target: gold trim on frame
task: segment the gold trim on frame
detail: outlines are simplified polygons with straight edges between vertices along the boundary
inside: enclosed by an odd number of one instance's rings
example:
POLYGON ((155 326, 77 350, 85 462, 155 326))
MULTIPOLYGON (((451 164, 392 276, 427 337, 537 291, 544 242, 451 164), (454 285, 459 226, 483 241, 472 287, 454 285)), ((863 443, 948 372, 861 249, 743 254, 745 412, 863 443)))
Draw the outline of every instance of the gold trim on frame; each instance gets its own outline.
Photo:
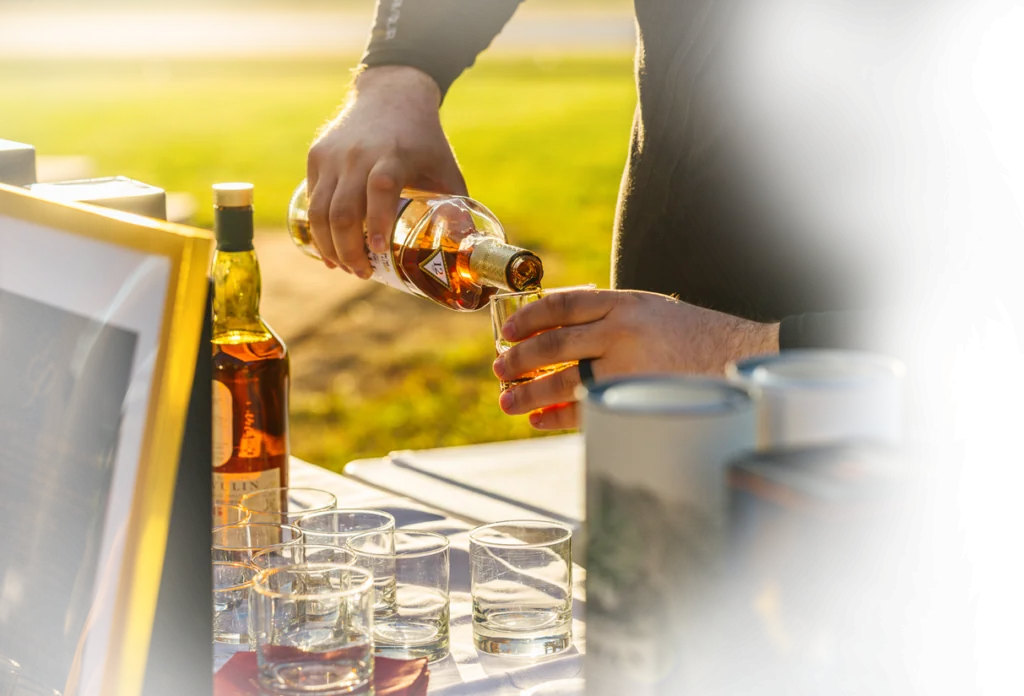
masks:
MULTIPOLYGON (((171 266, 157 356, 130 516, 127 527, 122 564, 118 572, 118 601, 114 613, 100 693, 121 696, 137 696, 141 693, 159 590, 177 470, 206 302, 208 267, 213 248, 213 236, 206 231, 94 206, 45 200, 25 190, 0 184, 0 210, 3 214, 79 236, 148 254, 168 257, 171 266)), ((76 686, 70 683, 68 696, 72 696, 76 686)))

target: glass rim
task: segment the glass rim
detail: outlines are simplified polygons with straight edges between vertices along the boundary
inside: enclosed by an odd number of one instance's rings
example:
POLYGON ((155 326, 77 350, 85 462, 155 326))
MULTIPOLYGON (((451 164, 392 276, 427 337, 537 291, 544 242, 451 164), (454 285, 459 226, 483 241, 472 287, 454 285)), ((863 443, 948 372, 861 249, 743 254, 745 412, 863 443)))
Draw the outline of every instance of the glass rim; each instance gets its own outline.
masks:
POLYGON ((513 548, 543 548, 553 546, 571 539, 573 532, 572 528, 565 524, 556 521, 534 520, 507 520, 481 525, 471 530, 468 535, 470 541, 481 546, 512 549, 513 548), (478 538, 479 533, 503 527, 517 527, 524 528, 548 528, 560 530, 564 533, 557 538, 541 542, 525 543, 506 543, 498 541, 483 541, 478 538))
POLYGON ((270 527, 278 529, 287 529, 298 533, 294 538, 286 542, 256 546, 250 545, 227 545, 211 543, 212 549, 225 550, 266 549, 288 546, 303 541, 303 530, 294 525, 283 523, 259 522, 246 522, 220 526, 213 528, 214 533, 228 529, 236 529, 257 527, 258 528, 270 527))
POLYGON ((392 553, 378 553, 367 551, 361 551, 351 547, 352 542, 361 537, 368 537, 380 532, 370 530, 352 535, 346 542, 345 549, 356 555, 371 558, 395 558, 408 559, 425 557, 438 554, 450 549, 451 543, 448 537, 439 533, 420 530, 394 530, 394 537, 401 535, 423 538, 432 538, 439 541, 438 545, 426 550, 402 552, 396 551, 392 553))
POLYGON ((312 564, 295 564, 260 570, 252 580, 252 590, 263 596, 273 599, 290 599, 306 601, 312 601, 328 598, 341 598, 372 591, 373 585, 373 576, 369 571, 352 564, 328 563, 316 563, 312 564), (267 581, 273 576, 279 573, 342 571, 342 570, 364 576, 357 586, 342 590, 333 590, 329 592, 313 593, 287 593, 273 590, 266 586, 267 581))
MULTIPOLYGON (((299 546, 294 546, 290 544, 264 548, 252 555, 253 565, 259 570, 266 569, 256 564, 256 559, 268 556, 283 549, 302 548, 304 552, 309 549, 315 549, 314 553, 320 551, 329 550, 345 552, 350 555, 354 555, 354 552, 344 547, 327 544, 308 544, 304 543, 299 546)), ((283 566, 273 566, 277 568, 283 566)))
MULTIPOLYGON (((238 503, 222 503, 214 502, 211 507, 211 513, 216 516, 219 511, 225 509, 236 509, 242 513, 243 519, 237 522, 230 523, 231 525, 247 523, 251 518, 252 512, 238 503)), ((231 526, 229 525, 218 525, 221 526, 231 526)))
POLYGON ((500 291, 491 296, 489 303, 494 304, 496 300, 512 298, 531 295, 545 295, 578 290, 597 289, 596 284, 592 283, 569 286, 550 288, 538 288, 533 290, 515 291, 500 291))
MULTIPOLYGON (((269 494, 278 494, 288 491, 302 491, 326 495, 333 499, 335 506, 338 501, 335 494, 325 490, 306 486, 294 487, 289 486, 263 489, 249 493, 242 496, 237 504, 245 510, 253 514, 273 514, 282 516, 297 515, 302 515, 304 511, 297 511, 293 513, 289 511, 259 510, 255 510, 244 504, 247 499, 253 499, 261 496, 265 496, 269 497, 269 494)), ((316 512, 328 511, 337 508, 315 508, 304 512, 307 514, 312 514, 316 512)))
POLYGON ((294 525, 305 535, 331 537, 348 537, 359 534, 387 529, 393 529, 397 526, 394 516, 385 511, 366 508, 339 508, 335 509, 313 512, 299 518, 294 525), (360 513, 380 516, 391 522, 389 527, 384 527, 346 532, 312 530, 301 526, 304 520, 322 517, 338 513, 360 513))
POLYGON ((213 587, 213 593, 228 592, 232 592, 244 589, 253 585, 255 576, 260 570, 257 566, 243 562, 233 561, 220 561, 214 560, 212 566, 232 566, 242 569, 246 569, 254 571, 252 577, 247 581, 240 584, 227 587, 213 587))

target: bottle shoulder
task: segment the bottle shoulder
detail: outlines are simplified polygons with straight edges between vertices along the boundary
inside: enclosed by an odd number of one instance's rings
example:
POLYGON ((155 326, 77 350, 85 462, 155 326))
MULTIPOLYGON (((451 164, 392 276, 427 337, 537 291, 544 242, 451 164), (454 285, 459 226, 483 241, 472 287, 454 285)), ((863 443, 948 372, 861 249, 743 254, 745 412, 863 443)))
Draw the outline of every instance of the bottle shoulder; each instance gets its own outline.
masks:
POLYGON ((289 358, 286 344, 265 324, 265 331, 228 331, 213 337, 214 361, 215 368, 230 365, 248 364, 258 362, 282 361, 287 362, 289 358))

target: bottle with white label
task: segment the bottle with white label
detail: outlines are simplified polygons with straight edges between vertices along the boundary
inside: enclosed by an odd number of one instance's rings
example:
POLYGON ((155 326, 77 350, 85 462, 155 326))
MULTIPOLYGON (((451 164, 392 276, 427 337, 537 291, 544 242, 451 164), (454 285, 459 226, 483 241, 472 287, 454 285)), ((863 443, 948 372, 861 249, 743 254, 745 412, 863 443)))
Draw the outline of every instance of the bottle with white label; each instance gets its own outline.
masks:
MULTIPOLYGON (((406 189, 402 193, 388 252, 380 254, 367 250, 373 270, 373 279, 402 291, 422 296, 457 311, 473 311, 485 306, 492 295, 500 290, 521 291, 539 288, 543 274, 543 264, 535 253, 508 244, 505 233, 497 219, 487 208, 470 198, 406 189)), ((293 194, 288 216, 288 227, 293 240, 302 251, 315 258, 322 258, 312 236, 309 223, 307 188, 304 180, 293 194)))
POLYGON ((253 246, 253 188, 251 184, 236 183, 214 185, 216 250, 211 271, 214 286, 213 309, 213 479, 215 503, 237 503, 243 495, 257 490, 287 486, 289 454, 288 424, 289 358, 285 344, 260 317, 259 308, 261 286, 259 265, 253 246))

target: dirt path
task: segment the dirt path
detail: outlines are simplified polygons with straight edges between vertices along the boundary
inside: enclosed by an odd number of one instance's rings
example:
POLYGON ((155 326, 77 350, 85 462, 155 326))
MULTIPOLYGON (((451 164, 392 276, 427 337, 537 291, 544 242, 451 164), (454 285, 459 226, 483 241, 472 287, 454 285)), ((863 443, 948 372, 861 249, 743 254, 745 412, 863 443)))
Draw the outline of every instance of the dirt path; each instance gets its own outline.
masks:
POLYGON ((292 355, 293 385, 297 393, 345 392, 354 389, 366 395, 388 384, 396 365, 411 358, 429 354, 441 342, 471 339, 487 340, 489 321, 486 312, 456 313, 419 298, 402 293, 370 281, 363 281, 338 270, 329 270, 320 263, 301 254, 282 230, 259 230, 256 237, 256 248, 260 260, 263 282, 261 310, 266 319, 287 343, 292 355))

